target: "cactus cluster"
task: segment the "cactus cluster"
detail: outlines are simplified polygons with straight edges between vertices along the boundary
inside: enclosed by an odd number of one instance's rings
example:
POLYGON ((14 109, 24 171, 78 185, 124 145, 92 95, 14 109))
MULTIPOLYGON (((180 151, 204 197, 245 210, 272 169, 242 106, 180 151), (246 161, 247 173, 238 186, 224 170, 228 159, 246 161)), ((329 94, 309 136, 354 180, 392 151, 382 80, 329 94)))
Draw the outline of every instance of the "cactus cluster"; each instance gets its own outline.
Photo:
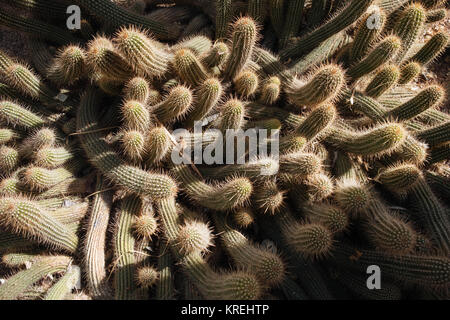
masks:
POLYGON ((26 33, 32 52, 31 61, 22 61, 0 48, 0 256, 7 273, 0 269, 0 299, 75 299, 81 291, 86 299, 146 300, 151 299, 344 299, 351 298, 382 299, 449 299, 450 278, 450 162, 450 116, 446 107, 446 90, 440 83, 420 83, 422 72, 446 50, 449 34, 438 32, 421 44, 421 32, 447 16, 441 1, 357 0, 338 1, 322 0, 184 0, 167 7, 166 1, 60 0, 1 0, 0 23, 14 32, 26 33), (375 292, 366 288, 367 266, 380 266, 384 290, 375 292), (74 2, 81 8, 80 29, 68 30, 66 8, 74 2), (55 275, 43 289, 41 280, 51 274, 55 275), (245 132, 244 137, 229 137, 229 132, 245 132))

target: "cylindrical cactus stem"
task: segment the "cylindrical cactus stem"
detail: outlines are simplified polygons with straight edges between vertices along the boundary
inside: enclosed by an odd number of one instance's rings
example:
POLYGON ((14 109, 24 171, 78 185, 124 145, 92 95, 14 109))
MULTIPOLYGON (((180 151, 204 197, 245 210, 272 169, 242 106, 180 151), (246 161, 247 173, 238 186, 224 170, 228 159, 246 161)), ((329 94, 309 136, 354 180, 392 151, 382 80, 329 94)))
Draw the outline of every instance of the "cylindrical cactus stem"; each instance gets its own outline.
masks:
POLYGON ((373 6, 362 16, 358 23, 357 29, 355 34, 353 43, 350 49, 349 61, 356 62, 362 59, 369 51, 372 44, 376 41, 380 34, 384 26, 386 19, 386 15, 382 9, 377 6, 373 6))
POLYGON ((31 0, 14 0, 12 4, 16 7, 28 10, 28 11, 38 15, 41 17, 47 18, 48 16, 57 15, 64 15, 67 8, 67 5, 64 3, 62 3, 55 1, 31 0))
POLYGON ((309 113, 305 120, 296 128, 295 134, 299 136, 304 137, 310 142, 316 139, 321 138, 328 133, 328 129, 332 126, 337 116, 337 112, 335 107, 331 104, 326 103, 318 107, 309 113))
POLYGON ((73 151, 65 147, 45 147, 37 151, 33 156, 33 160, 35 165, 40 166, 51 169, 61 166, 69 161, 74 159, 76 155, 73 151))
POLYGON ((119 30, 114 39, 114 42, 117 46, 119 50, 130 63, 130 64, 138 74, 144 75, 150 78, 160 77, 168 71, 170 61, 172 60, 172 55, 168 53, 162 45, 156 41, 151 39, 147 33, 132 26, 128 27, 125 27, 119 30))
POLYGON ((251 226, 255 221, 255 214, 252 210, 251 208, 244 207, 234 210, 231 214, 234 222, 238 227, 246 229, 247 228, 251 226))
POLYGON ((28 109, 16 103, 6 100, 0 101, 0 118, 7 123, 27 130, 36 128, 41 126, 45 124, 45 119, 28 110, 28 109))
POLYGON ((414 61, 412 61, 402 66, 400 71, 401 73, 398 83, 402 85, 406 84, 410 82, 419 75, 422 69, 422 66, 418 63, 414 61))
POLYGON ((392 192, 397 193, 406 192, 415 185, 418 181, 421 176, 421 172, 415 165, 406 163, 382 170, 378 175, 375 180, 382 184, 386 188, 392 192))
POLYGON ((229 56, 230 51, 227 45, 223 42, 217 41, 211 48, 210 50, 201 57, 201 61, 204 66, 210 69, 214 68, 215 67, 221 67, 227 60, 229 56))
POLYGON ((426 65, 435 59, 444 51, 448 43, 449 35, 445 32, 438 32, 414 55, 408 60, 414 61, 422 65, 426 65))
POLYGON ((26 190, 17 177, 11 176, 13 177, 6 178, 1 180, 0 185, 0 195, 5 196, 13 196, 21 194, 27 194, 26 190))
POLYGON ((135 217, 142 209, 142 202, 137 196, 129 196, 123 199, 118 213, 115 238, 114 255, 117 263, 116 266, 114 280, 115 298, 119 300, 130 299, 136 298, 134 294, 136 287, 134 279, 135 269, 135 257, 134 252, 135 244, 135 240, 133 236, 133 224, 135 217))
POLYGON ((147 131, 151 124, 151 120, 150 113, 147 108, 144 104, 133 100, 128 100, 130 101, 125 101, 121 107, 121 112, 124 124, 127 129, 135 130, 143 132, 147 131))
POLYGON ((64 300, 67 295, 71 293, 73 289, 81 279, 81 275, 80 268, 75 265, 70 265, 64 276, 59 279, 47 292, 45 296, 44 300, 64 300))
POLYGON ((47 210, 52 216, 62 223, 67 224, 71 224, 80 222, 85 216, 87 212, 88 208, 88 202, 73 202, 67 201, 67 206, 55 209, 51 209, 44 207, 40 202, 39 204, 42 208, 47 210))
POLYGON ((155 165, 159 163, 164 159, 165 159, 169 152, 171 148, 173 143, 169 132, 163 127, 155 127, 149 131, 147 136, 146 147, 147 153, 145 157, 145 160, 148 165, 155 165))
POLYGON ((11 142, 15 140, 16 139, 21 137, 21 135, 19 132, 12 129, 6 128, 0 128, 0 145, 6 144, 11 142))
POLYGON ((75 43, 79 41, 75 38, 69 31, 63 29, 47 23, 41 20, 34 19, 29 17, 25 18, 18 15, 12 15, 9 13, 5 12, 3 8, 0 12, 0 24, 18 31, 41 37, 46 39, 57 44, 62 45, 70 43, 75 43))
POLYGON ((304 8, 305 4, 305 0, 293 0, 288 2, 285 13, 283 27, 281 30, 280 43, 280 47, 283 48, 286 46, 291 38, 296 36, 299 30, 302 21, 304 8))
POLYGON ((238 178, 232 179, 221 185, 214 187, 205 183, 186 165, 178 165, 173 169, 173 173, 179 178, 182 183, 184 190, 188 195, 191 198, 200 205, 213 210, 224 211, 240 206, 248 200, 253 191, 253 187, 249 179, 245 178, 238 178))
POLYGON ((329 4, 330 4, 328 0, 319 0, 317 1, 313 1, 311 5, 310 11, 308 13, 308 24, 313 28, 317 27, 323 20, 323 19, 327 17, 329 12, 329 4))
POLYGON ((112 192, 103 190, 108 187, 103 177, 97 174, 96 192, 99 192, 93 198, 88 220, 87 225, 87 229, 83 249, 84 268, 89 292, 94 297, 105 297, 110 295, 110 289, 105 281, 107 277, 105 256, 106 250, 106 236, 112 204, 112 192))
POLYGON ((441 8, 443 9, 439 9, 428 11, 426 14, 426 23, 434 23, 442 20, 446 18, 447 13, 446 9, 441 8))
POLYGON ((261 293, 261 288, 259 283, 253 274, 237 272, 222 274, 213 271, 203 258, 201 252, 195 252, 185 256, 182 255, 177 248, 177 241, 180 228, 179 221, 179 215, 174 197, 165 199, 157 200, 156 204, 163 224, 166 238, 174 253, 180 261, 182 267, 189 277, 195 284, 204 298, 211 299, 257 299, 261 293))
POLYGON ((398 62, 402 61, 405 56, 411 48, 414 43, 422 30, 426 20, 426 12, 420 3, 412 3, 403 10, 400 15, 393 29, 393 33, 398 36, 401 40, 401 49, 398 53, 395 59, 398 62))
POLYGON ((294 80, 286 91, 287 91, 288 99, 294 104, 300 107, 307 106, 310 108, 319 104, 331 101, 339 95, 342 88, 345 83, 345 79, 343 70, 338 65, 330 64, 319 68, 313 75, 309 81, 305 84, 298 80, 294 80))
POLYGON ((188 115, 184 123, 189 128, 193 127, 195 122, 203 119, 203 117, 207 115, 209 111, 216 106, 219 101, 221 97, 223 92, 223 88, 219 80, 215 78, 209 78, 202 83, 195 93, 196 99, 194 102, 192 110, 188 115))
POLYGON ((340 130, 336 131, 327 138, 328 141, 334 144, 338 148, 351 153, 358 155, 380 157, 380 156, 391 152, 397 149, 403 142, 407 134, 405 129, 400 124, 394 123, 388 123, 386 124, 377 126, 364 132, 359 133, 340 130))
POLYGON ((324 203, 322 204, 316 204, 305 207, 303 210, 308 221, 322 225, 329 229, 333 233, 338 233, 344 231, 349 225, 349 217, 347 213, 334 205, 324 203))
POLYGON ((257 38, 258 31, 255 23, 250 17, 243 17, 236 21, 233 25, 232 45, 230 55, 224 69, 224 78, 229 79, 233 79, 242 71, 249 60, 250 60, 257 38))
POLYGON ((107 78, 123 82, 128 80, 132 75, 132 70, 128 62, 117 50, 114 46, 111 40, 105 37, 98 36, 88 43, 87 60, 89 66, 94 73, 100 74, 107 78))
POLYGON ((339 207, 345 211, 353 215, 365 214, 371 205, 373 200, 373 196, 370 190, 367 185, 363 184, 355 178, 344 178, 338 182, 336 188, 334 197, 339 207))
POLYGON ((244 271, 237 271, 225 274, 215 273, 203 258, 200 253, 192 253, 182 258, 181 265, 192 279, 202 295, 205 299, 234 300, 249 300, 258 299, 261 294, 261 285, 253 273, 251 273, 244 271))
POLYGON ((150 31, 157 37, 164 40, 176 39, 180 32, 180 28, 174 25, 158 21, 154 19, 137 14, 124 8, 119 7, 109 0, 76 0, 79 4, 88 10, 88 12, 94 15, 103 22, 112 27, 117 28, 126 25, 133 25, 148 29, 150 31))
POLYGON ((308 52, 333 35, 353 24, 369 7, 375 0, 353 0, 338 14, 326 23, 301 38, 294 44, 281 52, 281 58, 284 60, 290 59, 295 59, 308 52))
POLYGON ((159 275, 157 282, 156 297, 157 300, 169 300, 174 299, 175 290, 174 285, 174 278, 173 269, 174 263, 172 255, 168 246, 167 241, 161 241, 159 245, 159 251, 158 262, 157 267, 159 275))
POLYGON ((91 180, 89 176, 79 178, 77 177, 72 177, 68 178, 43 192, 39 193, 38 198, 40 199, 44 199, 61 196, 67 196, 79 194, 83 194, 87 193, 90 189, 91 185, 91 180))
POLYGON ((450 120, 440 125, 435 126, 427 129, 421 130, 415 133, 415 136, 420 140, 425 142, 431 147, 433 147, 441 144, 450 141, 450 120))
POLYGON ((386 108, 379 102, 373 98, 359 92, 353 92, 349 90, 344 90, 344 93, 339 103, 343 105, 347 108, 352 110, 352 111, 366 116, 370 119, 375 122, 385 122, 385 118, 386 108))
POLYGON ((286 7, 285 4, 286 4, 285 0, 268 0, 269 11, 270 19, 272 25, 278 37, 281 37, 285 21, 285 11, 286 7))
POLYGON ((195 34, 199 34, 202 29, 207 26, 210 22, 210 21, 206 15, 202 14, 199 14, 192 18, 186 27, 183 31, 180 37, 180 38, 184 38, 195 34))
POLYGON ((146 79, 141 77, 134 77, 126 83, 123 91, 124 95, 124 99, 127 101, 136 101, 140 103, 145 104, 149 101, 151 93, 150 85, 146 79))
POLYGON ((249 0, 248 3, 247 11, 248 15, 252 17, 255 21, 261 24, 263 24, 265 20, 267 13, 267 5, 266 0, 249 0))
POLYGON ((194 253, 205 253, 212 244, 212 236, 211 231, 209 225, 203 222, 191 219, 188 219, 182 226, 181 224, 178 234, 176 244, 178 250, 183 256, 188 255, 194 253))
POLYGON ((188 112, 192 105, 193 101, 193 95, 191 90, 184 86, 179 85, 173 88, 165 99, 157 105, 153 106, 151 110, 155 115, 161 123, 166 123, 175 121, 181 118, 188 112))
POLYGON ((247 239, 243 234, 229 226, 227 222, 226 216, 220 213, 214 213, 214 221, 226 250, 238 267, 246 269, 255 274, 258 279, 269 286, 275 286, 279 284, 283 281, 285 274, 285 264, 276 252, 272 252, 262 247, 257 246, 247 239))
POLYGON ((55 169, 48 169, 40 167, 30 167, 20 172, 20 179, 24 186, 26 186, 31 190, 44 191, 49 189, 61 183, 67 179, 73 177, 73 172, 63 167, 55 169))
POLYGON ((127 130, 122 132, 121 143, 122 148, 125 155, 130 161, 137 164, 141 162, 146 152, 146 139, 144 135, 140 131, 132 130, 127 130))
POLYGON ((368 238, 378 250, 391 254, 398 255, 411 253, 414 249, 416 245, 416 233, 411 225, 396 217, 389 214, 387 214, 380 217, 374 217, 367 222, 366 229, 368 233, 368 238))
POLYGON ((276 103, 280 96, 281 90, 281 82, 279 78, 274 76, 275 77, 271 77, 263 82, 261 90, 261 94, 259 98, 259 100, 262 104, 267 105, 271 105, 275 103, 276 103))
POLYGON ((185 39, 182 40, 175 45, 171 47, 171 51, 175 51, 175 52, 181 49, 186 49, 193 53, 196 57, 200 56, 207 53, 212 48, 213 44, 211 40, 207 36, 203 35, 196 35, 198 36, 189 37, 185 39))
POLYGON ((30 239, 36 239, 37 242, 46 244, 52 247, 65 250, 72 253, 76 251, 78 243, 78 236, 66 226, 57 220, 47 212, 39 207, 35 202, 29 200, 7 197, 3 197, 0 201, 0 215, 1 224, 7 227, 15 232, 24 236, 30 239))
MULTIPOLYGON (((199 168, 201 174, 207 177, 220 179, 223 178, 228 178, 234 175, 237 175, 251 179, 259 180, 276 174, 279 169, 279 165, 277 159, 267 158, 260 158, 262 159, 253 160, 248 162, 244 164, 232 164, 226 165, 219 167, 207 167, 199 168)), ((299 159, 295 159, 294 161, 299 159)))
POLYGON ((279 163, 279 172, 282 174, 288 174, 298 179, 305 178, 305 177, 319 173, 322 167, 322 162, 320 158, 316 155, 312 153, 293 153, 284 155, 280 158, 279 163))
POLYGON ((225 39, 227 34, 229 24, 231 21, 233 13, 232 0, 216 0, 216 39, 221 40, 225 39))
POLYGON ((333 244, 333 235, 329 229, 322 225, 314 223, 304 224, 296 223, 289 228, 283 231, 283 233, 287 243, 294 248, 294 250, 308 258, 312 258, 317 259, 329 254, 333 244))
POLYGON ((450 260, 446 257, 415 255, 402 255, 394 256, 381 252, 360 249, 344 244, 336 244, 332 253, 332 257, 329 261, 348 269, 365 274, 368 266, 373 265, 379 266, 386 276, 392 279, 407 282, 405 283, 418 284, 427 287, 439 287, 446 288, 450 283, 449 274, 450 260))
POLYGON ((375 70, 393 58, 401 47, 401 41, 399 37, 393 36, 388 36, 381 41, 365 58, 348 69, 347 74, 354 80, 355 80, 375 70))
POLYGON ((434 192, 435 192, 439 195, 443 196, 445 198, 449 198, 450 196, 450 174, 449 176, 450 171, 449 167, 444 167, 443 170, 445 172, 437 172, 430 170, 425 171, 425 176, 427 181, 432 188, 434 192))
POLYGON ((427 9, 432 9, 444 4, 444 1, 442 0, 419 0, 420 3, 427 9))
POLYGON ((279 59, 279 58, 270 52, 264 49, 259 47, 255 47, 253 51, 252 61, 257 64, 256 70, 261 78, 266 78, 269 76, 275 76, 279 77, 283 85, 289 84, 292 80, 294 78, 290 71, 279 59))
POLYGON ((0 170, 3 174, 7 174, 11 172, 15 169, 16 169, 20 162, 20 157, 19 152, 15 149, 11 147, 6 146, 2 145, 4 146, 0 146, 0 170))
POLYGON ((423 164, 426 160, 428 152, 428 145, 419 141, 415 138, 412 135, 408 134, 398 149, 389 156, 385 155, 381 160, 387 164, 391 164, 392 162, 399 161, 407 162, 415 164, 419 166, 423 164))
POLYGON ((78 46, 72 45, 63 48, 59 51, 56 57, 47 72, 47 78, 60 85, 71 85, 77 81, 85 75, 86 63, 86 54, 84 50, 78 46))
POLYGON ((255 192, 252 198, 252 202, 258 211, 263 214, 276 215, 285 205, 285 191, 280 191, 277 185, 274 181, 265 181, 264 183, 255 187, 255 192))
POLYGON ((399 121, 404 121, 409 120, 419 115, 428 109, 433 108, 437 106, 443 101, 445 94, 445 90, 441 86, 437 85, 431 85, 423 90, 412 99, 393 109, 389 110, 386 114, 385 118, 393 118, 399 121))
POLYGON ((400 71, 398 67, 394 65, 387 65, 377 72, 377 73, 365 89, 365 93, 370 97, 376 99, 389 90, 399 81, 400 75, 400 71))
POLYGON ((97 131, 100 129, 96 112, 100 100, 97 92, 91 89, 82 97, 77 116, 77 127, 82 146, 93 165, 99 169, 105 176, 118 185, 132 192, 154 198, 163 198, 177 193, 177 187, 174 181, 166 175, 153 173, 125 164, 106 142, 102 140, 104 133, 97 131))
POLYGON ((409 202, 414 211, 418 214, 423 221, 426 229, 431 235, 432 241, 439 250, 448 255, 450 251, 450 224, 448 218, 448 212, 439 199, 437 198, 424 178, 420 177, 415 185, 414 183, 409 193, 409 202))
POLYGON ((178 49, 174 55, 173 66, 179 77, 183 82, 190 86, 198 86, 204 82, 208 77, 207 72, 204 67, 199 60, 191 50, 187 49, 178 49))
POLYGON ((334 186, 333 181, 328 175, 321 173, 308 177, 299 183, 295 183, 289 186, 290 192, 289 194, 291 199, 300 207, 309 202, 319 202, 329 197, 334 191, 334 186))
POLYGON ((249 98, 255 94, 258 89, 259 84, 259 80, 257 75, 254 72, 246 70, 241 72, 233 79, 233 82, 237 93, 244 98, 249 98))
POLYGON ((430 150, 429 159, 426 161, 430 164, 432 164, 442 162, 447 160, 450 159, 450 143, 445 143, 443 144, 435 147, 430 150))
POLYGON ((226 130, 231 129, 237 130, 242 128, 245 122, 245 107, 243 103, 239 100, 235 99, 230 99, 221 107, 220 114, 217 127, 220 131, 221 130, 224 134, 226 130))
POLYGON ((72 260, 70 257, 64 256, 47 256, 49 257, 44 257, 34 264, 28 269, 20 271, 14 275, 8 278, 6 282, 0 287, 0 300, 15 300, 30 287, 41 279, 49 275, 66 271, 72 260))

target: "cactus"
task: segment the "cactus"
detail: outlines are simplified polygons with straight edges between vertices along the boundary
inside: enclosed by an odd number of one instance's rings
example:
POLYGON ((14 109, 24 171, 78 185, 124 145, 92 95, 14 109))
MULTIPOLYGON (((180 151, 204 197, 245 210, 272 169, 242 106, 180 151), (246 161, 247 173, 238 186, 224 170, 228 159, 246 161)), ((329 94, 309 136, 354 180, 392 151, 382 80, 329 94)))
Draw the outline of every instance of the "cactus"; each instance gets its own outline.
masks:
POLYGON ((414 3, 404 9, 400 15, 394 27, 393 31, 401 40, 401 44, 402 48, 396 57, 396 61, 399 62, 403 59, 410 49, 412 45, 416 40, 418 36, 421 31, 426 20, 426 13, 423 7, 418 3, 414 3))
MULTIPOLYGON (((374 78, 370 82, 365 89, 366 95, 372 98, 376 99, 382 95, 385 92, 392 88, 397 82, 401 83, 405 80, 403 71, 404 69, 400 71, 398 67, 394 65, 388 65, 379 71, 378 71, 374 78)), ((408 80, 404 83, 409 82, 408 80)))
POLYGON ((349 58, 350 61, 358 61, 365 57, 369 50, 371 46, 377 39, 380 34, 386 20, 386 15, 383 10, 376 6, 374 6, 370 9, 360 18, 352 46, 351 46, 349 58))
POLYGON ((171 90, 166 99, 165 99, 160 103, 152 107, 153 111, 158 120, 164 123, 169 121, 173 121, 173 119, 178 119, 184 116, 188 112, 191 107, 193 100, 192 92, 187 87, 183 86, 176 86, 171 90))
POLYGON ((233 12, 232 4, 232 0, 216 0, 216 34, 216 39, 223 39, 226 37, 227 33, 228 25, 231 19, 233 12))
POLYGON ((66 271, 70 264, 71 258, 64 256, 50 256, 48 257, 44 257, 38 262, 33 265, 29 269, 21 271, 10 277, 6 283, 1 286, 0 293, 0 299, 5 300, 10 300, 17 299, 19 295, 23 293, 26 289, 32 286, 33 284, 49 274, 52 274, 66 271))
POLYGON ((23 61, 0 51, 0 205, 0 279, 0 297, 7 299, 197 299, 400 299, 447 299, 449 238, 448 207, 449 116, 445 105, 445 85, 437 83, 430 64, 447 48, 448 35, 433 24, 445 15, 443 0, 323 0, 306 1, 266 0, 236 1, 181 0, 177 1, 129 0, 76 0, 82 11, 81 30, 63 31, 68 3, 52 0, 13 0, 0 13, 0 24, 30 35, 23 61), (369 265, 380 266, 384 278, 381 290, 367 290, 365 276, 369 265), (421 45, 419 35, 433 28, 432 36, 421 45), (58 260, 56 270, 51 259, 58 260))
POLYGON ((250 196, 253 190, 253 186, 249 180, 245 178, 240 178, 232 179, 222 185, 215 187, 208 185, 199 178, 185 165, 178 165, 173 170, 174 174, 179 178, 186 193, 194 200, 203 206, 211 209, 220 211, 234 208, 246 202, 250 196))
POLYGON ((403 66, 402 65, 400 78, 398 81, 399 84, 407 84, 419 75, 421 71, 421 65, 416 62, 413 61, 403 66))
POLYGON ((78 111, 77 124, 78 131, 83 133, 81 142, 85 151, 95 166, 114 182, 138 194, 145 194, 151 197, 158 198, 166 197, 176 193, 176 186, 173 180, 169 177, 165 175, 151 173, 129 165, 125 164, 118 156, 101 138, 102 134, 95 131, 98 127, 98 124, 95 113, 95 106, 98 101, 98 96, 94 91, 90 91, 84 96, 78 111))
POLYGON ((58 280, 58 282, 49 289, 45 296, 45 300, 63 300, 67 294, 71 293, 72 288, 81 280, 80 267, 71 265, 66 272, 66 274, 58 280))
POLYGON ((393 58, 400 48, 401 42, 399 38, 394 36, 388 36, 381 41, 365 58, 350 68, 346 73, 354 80, 355 80, 375 70, 379 67, 393 58))
POLYGON ((78 242, 78 237, 64 225, 51 216, 51 215, 31 201, 5 197, 0 200, 1 212, 1 224, 10 228, 15 232, 23 235, 31 239, 36 239, 38 242, 43 243, 72 252, 76 250, 78 242))
POLYGON ((182 81, 191 86, 197 86, 204 82, 207 78, 207 73, 203 66, 200 62, 196 57, 193 52, 187 49, 180 49, 175 52, 174 59, 174 68, 182 81))
POLYGON ((61 49, 58 55, 54 60, 48 71, 47 77, 53 81, 59 84, 66 84, 70 85, 74 83, 84 76, 86 64, 86 54, 83 49, 77 46, 68 46, 62 49, 61 49))
POLYGON ((257 37, 257 28, 254 21, 250 18, 244 17, 235 22, 233 25, 232 46, 230 54, 224 70, 224 76, 228 79, 232 79, 238 75, 243 69, 252 55, 253 48, 255 45, 257 37))
POLYGON ((445 257, 410 255, 391 256, 384 253, 367 250, 356 249, 347 245, 336 245, 333 251, 334 263, 341 265, 343 267, 356 271, 365 272, 367 267, 375 262, 385 273, 389 278, 403 281, 407 283, 417 284, 427 286, 445 287, 449 284, 448 271, 450 261, 445 257))
POLYGON ((438 32, 413 56, 409 60, 414 61, 422 65, 425 65, 429 63, 437 57, 444 50, 448 43, 448 35, 443 32, 438 32))
POLYGON ((294 81, 291 85, 288 92, 288 96, 291 102, 300 107, 304 105, 309 106, 313 106, 331 101, 339 94, 341 89, 344 84, 344 74, 340 67, 336 65, 327 65, 320 68, 315 72, 310 81, 303 85, 301 83, 294 81))
POLYGON ((257 90, 259 85, 259 81, 257 75, 254 73, 250 71, 244 71, 240 73, 239 73, 234 80, 233 80, 236 91, 239 95, 245 98, 248 98, 255 94, 257 90))
MULTIPOLYGON (((106 262, 105 258, 106 248, 106 235, 112 202, 112 196, 111 192, 104 192, 95 195, 92 204, 88 219, 87 230, 83 248, 83 256, 85 268, 86 279, 90 293, 95 297, 104 297, 110 295, 110 289, 105 282, 106 276, 106 262)), ((103 191, 103 188, 107 185, 101 176, 97 176, 96 191, 103 191)))
POLYGON ((159 43, 153 40, 144 32, 134 27, 120 29, 117 33, 114 42, 119 50, 127 60, 131 62, 132 67, 137 73, 145 75, 149 77, 159 77, 168 70, 168 62, 171 58, 170 54, 160 47, 159 43))
POLYGON ((353 0, 337 15, 336 15, 329 21, 301 38, 291 46, 288 47, 281 52, 281 58, 285 60, 290 58, 295 59, 303 54, 308 52, 334 34, 348 27, 359 18, 361 14, 365 12, 373 2, 373 0, 353 0))

